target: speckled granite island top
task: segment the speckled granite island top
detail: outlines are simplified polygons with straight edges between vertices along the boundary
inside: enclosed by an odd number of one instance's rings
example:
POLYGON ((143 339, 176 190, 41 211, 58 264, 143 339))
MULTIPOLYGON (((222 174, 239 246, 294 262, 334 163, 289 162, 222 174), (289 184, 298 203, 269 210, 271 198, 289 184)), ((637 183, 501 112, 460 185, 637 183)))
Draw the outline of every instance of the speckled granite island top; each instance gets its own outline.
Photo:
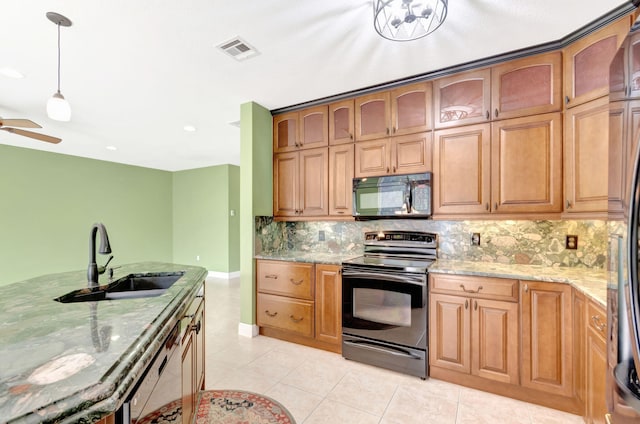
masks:
POLYGON ((446 260, 437 260, 429 269, 429 273, 434 273, 496 277, 535 281, 544 281, 570 284, 601 305, 606 306, 607 277, 606 270, 571 267, 551 267, 535 265, 500 264, 501 263, 460 261, 446 260))
MULTIPOLYGON (((95 302, 59 303, 53 299, 74 290, 86 287, 86 270, 42 276, 0 288, 0 422, 17 423, 55 422, 59 423, 92 422, 115 411, 120 405, 124 396, 141 376, 171 328, 175 318, 196 294, 207 273, 205 268, 164 263, 149 262, 125 265, 115 270, 114 280, 132 273, 185 271, 184 275, 162 295, 156 297, 110 300, 95 302)), ((100 277, 101 285, 109 282, 105 274, 100 277)))

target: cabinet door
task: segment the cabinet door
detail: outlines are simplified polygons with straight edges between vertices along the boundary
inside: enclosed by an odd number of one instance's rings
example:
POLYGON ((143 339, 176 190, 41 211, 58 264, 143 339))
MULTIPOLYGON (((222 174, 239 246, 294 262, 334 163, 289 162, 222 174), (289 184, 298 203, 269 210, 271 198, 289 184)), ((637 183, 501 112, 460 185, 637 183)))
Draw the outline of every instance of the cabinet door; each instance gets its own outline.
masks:
POLYGON ((624 178, 626 174, 626 165, 628 154, 626 151, 627 143, 627 137, 626 135, 627 127, 626 123, 628 114, 626 106, 627 102, 622 101, 609 103, 609 139, 608 148, 609 152, 608 163, 608 215, 610 219, 622 219, 624 211, 623 200, 625 196, 626 185, 624 178))
POLYGON ((432 134, 429 132, 414 134, 390 138, 391 156, 391 173, 396 174, 422 173, 432 170, 432 160, 431 156, 432 146, 432 134))
POLYGON ((297 151, 289 153, 275 154, 273 164, 274 179, 273 188, 274 189, 273 198, 274 202, 273 209, 275 216, 296 216, 299 210, 298 199, 299 186, 298 155, 297 151))
POLYGON ((354 140, 355 128, 354 105, 354 99, 350 99, 330 104, 329 107, 329 144, 332 145, 347 143, 352 143, 354 140))
POLYGON ((635 98, 640 97, 640 34, 637 32, 631 35, 628 47, 628 74, 627 72, 629 91, 629 97, 635 98))
POLYGON ((470 351, 470 302, 468 298, 438 294, 431 294, 430 298, 429 319, 429 365, 469 374, 471 370, 470 351))
POLYGON ((573 356, 571 297, 571 286, 566 284, 524 281, 521 284, 521 348, 522 352, 521 385, 530 388, 556 395, 572 396, 573 392, 572 384, 573 356))
MULTIPOLYGON (((194 358, 195 362, 194 367, 194 373, 195 377, 194 386, 194 393, 198 393, 199 391, 204 389, 205 367, 205 346, 204 342, 205 328, 205 313, 204 302, 202 302, 194 318, 195 328, 195 349, 194 358)), ((197 395, 193 402, 197 404, 197 395)))
POLYGON ((320 148, 318 149, 303 150, 299 152, 300 170, 299 196, 300 214, 304 216, 328 215, 328 148, 320 148))
POLYGON ((566 199, 565 212, 569 213, 588 212, 606 212, 608 205, 608 169, 607 162, 603 162, 604 158, 608 158, 609 152, 609 100, 605 97, 571 108, 565 112, 565 132, 564 136, 565 154, 565 193, 566 199))
POLYGON ((342 313, 342 283, 340 271, 341 267, 336 265, 316 264, 316 271, 315 324, 315 334, 316 340, 336 345, 340 345, 342 341, 341 335, 342 331, 341 321, 342 313))
POLYGON ((600 307, 589 301, 587 305, 587 317, 589 321, 588 325, 586 343, 586 422, 590 424, 593 423, 604 423, 604 416, 608 411, 606 403, 606 374, 608 369, 607 364, 607 352, 605 339, 607 332, 606 312, 600 307))
POLYGON ((194 374, 193 370, 194 366, 194 357, 193 332, 188 331, 182 341, 182 416, 183 422, 187 423, 191 422, 195 410, 194 406, 196 399, 194 391, 194 374))
POLYGON ((523 59, 510 61, 495 67, 491 70, 492 78, 492 106, 494 119, 503 119, 552 112, 560 111, 562 107, 562 93, 561 89, 562 75, 562 61, 560 52, 554 52, 528 57, 523 59))
POLYGON ((356 141, 370 140, 376 139, 390 135, 391 108, 390 107, 390 93, 385 91, 359 97, 355 99, 355 115, 356 141))
POLYGON ((579 402, 584 412, 586 383, 585 382, 585 369, 586 347, 585 349, 587 327, 586 318, 586 303, 585 296, 574 288, 572 295, 573 331, 574 365, 573 378, 573 384, 574 396, 579 402))
POLYGON ((352 181, 354 177, 354 144, 334 146, 329 147, 329 215, 350 216, 353 214, 352 207, 353 196, 352 181))
POLYGON ((430 82, 424 82, 415 84, 403 86, 395 89, 391 92, 391 103, 392 135, 400 135, 427 131, 432 128, 431 117, 432 113, 431 109, 432 99, 432 87, 430 82))
POLYGON ((312 148, 326 146, 328 145, 328 105, 324 105, 311 108, 298 112, 299 125, 300 131, 299 138, 300 148, 312 148))
POLYGON ((491 77, 490 68, 462 73, 436 80, 433 87, 434 93, 435 127, 442 128, 489 121, 490 117, 491 99, 490 91, 491 77))
POLYGON ((492 161, 492 211, 500 213, 510 213, 525 212, 529 213, 562 212, 562 140, 561 113, 553 113, 512 119, 492 123, 492 145, 491 149, 492 161))
POLYGON ((480 299, 471 299, 470 301, 473 305, 471 316, 472 329, 471 334, 471 373, 487 379, 508 383, 519 384, 519 369, 518 356, 519 348, 518 307, 518 303, 480 299))
POLYGON ((568 107, 573 107, 588 101, 607 95, 609 91, 609 85, 610 65, 619 47, 629 32, 630 26, 630 19, 628 15, 600 30, 569 45, 564 51, 564 87, 565 101, 568 107))
POLYGON ((385 175, 390 173, 390 143, 388 139, 380 139, 364 142, 359 142, 355 144, 355 177, 364 177, 385 175))
POLYGON ((434 179, 434 214, 463 214, 486 213, 490 212, 490 191, 491 185, 490 176, 490 124, 477 125, 436 131, 434 135, 434 155, 433 159, 434 179))
POLYGON ((273 152, 283 152, 297 150, 299 146, 298 112, 292 112, 273 116, 273 152))

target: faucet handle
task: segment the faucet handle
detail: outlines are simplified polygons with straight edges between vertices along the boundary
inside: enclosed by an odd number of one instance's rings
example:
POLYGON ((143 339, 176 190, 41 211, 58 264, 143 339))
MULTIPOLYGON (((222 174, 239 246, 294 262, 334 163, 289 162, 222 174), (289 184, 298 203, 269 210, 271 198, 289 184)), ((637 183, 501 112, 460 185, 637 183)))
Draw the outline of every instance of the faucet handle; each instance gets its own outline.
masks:
POLYGON ((111 261, 113 259, 113 255, 111 255, 105 264, 101 266, 98 266, 98 273, 99 275, 103 274, 106 270, 108 265, 111 261))

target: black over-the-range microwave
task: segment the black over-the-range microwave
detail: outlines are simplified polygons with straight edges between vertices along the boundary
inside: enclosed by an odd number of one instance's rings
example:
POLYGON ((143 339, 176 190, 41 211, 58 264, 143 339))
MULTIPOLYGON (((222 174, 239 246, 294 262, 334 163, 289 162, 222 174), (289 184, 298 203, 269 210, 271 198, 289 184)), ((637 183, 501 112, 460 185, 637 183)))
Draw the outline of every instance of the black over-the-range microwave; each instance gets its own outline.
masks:
POLYGON ((398 218, 429 218, 432 214, 432 173, 426 173, 357 178, 353 178, 353 216, 357 219, 398 218))

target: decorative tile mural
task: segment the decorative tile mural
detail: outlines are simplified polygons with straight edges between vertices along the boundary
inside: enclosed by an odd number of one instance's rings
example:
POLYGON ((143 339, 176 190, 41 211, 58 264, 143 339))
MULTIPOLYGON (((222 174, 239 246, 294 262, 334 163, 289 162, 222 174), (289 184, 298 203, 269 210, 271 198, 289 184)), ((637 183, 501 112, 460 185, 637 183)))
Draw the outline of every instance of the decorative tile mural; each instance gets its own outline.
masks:
POLYGON ((443 259, 572 267, 605 268, 606 262, 608 230, 606 221, 594 220, 586 221, 517 221, 511 220, 489 221, 388 220, 381 220, 346 222, 323 221, 287 222, 275 222, 272 217, 255 217, 255 253, 260 255, 279 254, 288 251, 327 253, 346 255, 362 254, 363 249, 364 233, 370 231, 399 230, 412 230, 436 233, 438 237, 438 257, 443 259), (578 249, 570 250, 565 248, 566 235, 578 235, 578 249), (479 233, 481 240, 480 246, 471 245, 471 233, 479 233))

